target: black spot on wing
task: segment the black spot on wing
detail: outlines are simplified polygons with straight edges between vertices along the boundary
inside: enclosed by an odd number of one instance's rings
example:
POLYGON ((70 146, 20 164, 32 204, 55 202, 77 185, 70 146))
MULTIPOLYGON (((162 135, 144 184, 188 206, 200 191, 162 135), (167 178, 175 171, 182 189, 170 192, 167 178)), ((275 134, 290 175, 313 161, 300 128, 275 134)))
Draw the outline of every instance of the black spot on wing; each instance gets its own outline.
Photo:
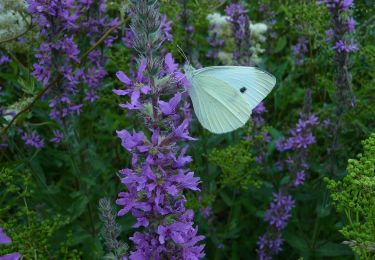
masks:
POLYGON ((241 93, 243 93, 248 89, 246 87, 242 87, 240 90, 241 93))

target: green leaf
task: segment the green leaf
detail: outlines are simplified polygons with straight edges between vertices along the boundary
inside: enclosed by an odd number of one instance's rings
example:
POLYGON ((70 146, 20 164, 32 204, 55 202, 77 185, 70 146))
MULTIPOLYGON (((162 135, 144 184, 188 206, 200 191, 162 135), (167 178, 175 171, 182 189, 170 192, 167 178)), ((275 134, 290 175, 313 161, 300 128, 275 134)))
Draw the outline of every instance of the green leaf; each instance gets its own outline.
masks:
POLYGON ((223 200, 228 206, 232 206, 233 204, 233 203, 230 197, 229 197, 224 191, 220 193, 220 196, 223 200))
POLYGON ((284 36, 283 36, 279 38, 276 44, 276 46, 273 51, 275 53, 277 53, 281 51, 286 47, 287 43, 287 38, 284 36))
POLYGON ((334 242, 326 242, 320 247, 316 250, 316 255, 319 256, 331 257, 336 256, 348 256, 353 255, 353 254, 350 248, 346 245, 333 243, 334 242))
POLYGON ((310 249, 309 248, 308 244, 304 237, 297 235, 287 231, 284 232, 284 237, 286 241, 287 241, 289 245, 299 251, 300 254, 304 256, 304 258, 308 258, 310 249))

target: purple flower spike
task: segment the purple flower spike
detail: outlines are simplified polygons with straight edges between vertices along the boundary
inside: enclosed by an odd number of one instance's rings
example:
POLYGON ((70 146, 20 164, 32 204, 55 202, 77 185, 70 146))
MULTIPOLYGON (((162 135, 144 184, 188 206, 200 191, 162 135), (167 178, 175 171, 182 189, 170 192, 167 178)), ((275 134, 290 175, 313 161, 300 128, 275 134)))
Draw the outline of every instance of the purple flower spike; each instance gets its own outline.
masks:
POLYGON ((328 41, 332 43, 332 47, 335 52, 334 60, 336 69, 335 75, 337 108, 336 114, 340 115, 349 109, 355 106, 355 97, 352 88, 352 78, 349 70, 350 66, 348 66, 349 54, 358 51, 359 48, 354 38, 355 26, 355 21, 353 17, 351 17, 354 1, 352 0, 318 0, 317 4, 325 4, 331 16, 331 27, 328 31, 328 41))
MULTIPOLYGON (((35 56, 37 60, 33 65, 33 76, 45 86, 59 79, 59 87, 50 92, 46 93, 51 110, 50 115, 51 119, 61 122, 65 118, 70 115, 79 115, 82 109, 83 104, 79 104, 81 96, 85 96, 84 100, 88 102, 93 102, 100 98, 97 94, 98 90, 101 86, 101 81, 106 74, 104 67, 106 61, 105 52, 97 49, 90 52, 85 60, 80 60, 80 56, 88 50, 86 49, 79 49, 88 44, 79 45, 78 40, 93 45, 102 35, 107 30, 118 23, 117 19, 108 19, 105 9, 105 1, 101 0, 97 1, 76 1, 68 0, 66 1, 54 0, 47 1, 43 0, 26 0, 29 14, 33 17, 32 23, 38 26, 40 31, 41 43, 35 56)), ((111 46, 116 36, 108 36, 104 41, 104 45, 111 46)))
POLYGON ((140 53, 137 60, 138 70, 129 76, 119 70, 117 77, 124 85, 124 89, 113 89, 114 93, 122 97, 126 97, 128 102, 120 105, 143 120, 142 131, 118 130, 117 134, 121 141, 122 146, 131 154, 131 167, 120 170, 119 175, 125 191, 120 192, 116 202, 121 208, 117 215, 122 216, 129 213, 137 220, 133 227, 146 227, 140 232, 135 232, 130 239, 134 245, 128 256, 130 260, 143 259, 199 259, 204 256, 203 249, 205 245, 197 245, 204 237, 197 235, 198 229, 194 227, 194 212, 185 208, 186 200, 184 195, 185 191, 199 191, 200 179, 186 167, 192 160, 191 156, 186 155, 188 146, 181 143, 195 139, 190 136, 189 129, 191 117, 190 108, 185 95, 188 82, 169 52, 165 55, 163 62, 158 62, 152 57, 161 57, 160 44, 167 40, 172 40, 170 29, 171 22, 167 22, 166 16, 160 15, 156 4, 151 11, 156 13, 151 17, 144 17, 144 14, 149 14, 147 0, 133 1, 132 14, 133 18, 131 28, 137 28, 137 32, 132 31, 132 41, 136 50, 148 50, 140 53), (150 35, 149 28, 159 28, 157 32, 150 35))
POLYGON ((276 229, 280 230, 284 228, 287 222, 291 215, 290 212, 294 205, 294 202, 291 196, 286 196, 279 192, 278 194, 272 194, 274 195, 274 199, 266 213, 264 218, 267 221, 273 226, 277 228, 276 229))

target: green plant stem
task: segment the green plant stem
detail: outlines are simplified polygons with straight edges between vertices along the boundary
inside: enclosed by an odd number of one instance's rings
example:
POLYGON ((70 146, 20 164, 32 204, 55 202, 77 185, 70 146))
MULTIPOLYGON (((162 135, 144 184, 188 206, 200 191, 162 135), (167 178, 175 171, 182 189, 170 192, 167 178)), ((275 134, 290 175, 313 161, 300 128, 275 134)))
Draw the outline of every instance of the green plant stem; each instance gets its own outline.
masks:
POLYGON ((27 111, 33 106, 35 102, 41 98, 52 86, 60 80, 61 76, 58 76, 54 81, 49 84, 33 98, 31 102, 24 108, 14 116, 7 126, 6 126, 2 129, 0 133, 4 135, 7 131, 12 125, 20 115, 21 115, 27 111))
POLYGON ((84 53, 80 58, 80 63, 87 58, 87 56, 103 42, 109 35, 111 33, 121 25, 127 22, 130 18, 129 16, 128 18, 124 20, 124 21, 113 26, 104 33, 101 38, 84 53))
POLYGON ((315 244, 315 243, 317 235, 319 228, 319 218, 317 215, 315 220, 313 233, 311 241, 311 248, 314 252, 315 244))

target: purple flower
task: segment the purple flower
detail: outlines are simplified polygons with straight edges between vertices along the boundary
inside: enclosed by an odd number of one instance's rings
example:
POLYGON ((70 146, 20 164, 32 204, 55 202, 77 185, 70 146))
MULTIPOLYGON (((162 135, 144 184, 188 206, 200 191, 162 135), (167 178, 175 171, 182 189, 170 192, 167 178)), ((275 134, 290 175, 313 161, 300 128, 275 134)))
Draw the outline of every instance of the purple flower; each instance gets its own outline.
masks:
POLYGON ((308 43, 307 39, 304 37, 299 37, 298 40, 297 44, 292 47, 295 61, 296 66, 297 65, 302 65, 304 61, 305 56, 308 51, 307 43, 308 43))
POLYGON ((357 51, 358 49, 357 45, 355 43, 346 41, 347 40, 340 40, 336 42, 333 48, 334 49, 338 51, 336 52, 343 52, 348 53, 357 51))
MULTIPOLYGON (((16 252, 5 255, 1 256, 0 255, 0 259, 3 260, 17 260, 21 258, 21 254, 17 252, 16 252)), ((9 236, 6 235, 3 231, 2 227, 0 227, 0 245, 3 244, 8 244, 12 243, 12 241, 9 236)))
POLYGON ((141 93, 143 94, 147 94, 152 90, 149 86, 142 83, 145 79, 143 74, 146 68, 147 62, 145 59, 142 59, 137 71, 136 78, 132 81, 124 72, 120 71, 119 70, 116 74, 117 78, 123 83, 125 84, 126 90, 113 89, 114 93, 120 96, 124 96, 128 95, 132 96, 134 95, 133 99, 137 99, 140 97, 141 93))
POLYGON ((181 139, 191 140, 192 141, 196 140, 198 139, 189 136, 189 131, 188 129, 189 125, 189 121, 185 119, 180 125, 176 127, 172 126, 174 136, 181 139))
POLYGON ((194 173, 189 171, 180 169, 177 174, 169 178, 169 182, 170 181, 180 188, 189 189, 195 191, 199 191, 198 185, 200 181, 200 178, 198 177, 194 177, 194 173))
POLYGON ((161 31, 163 34, 165 40, 168 41, 172 41, 173 39, 173 37, 171 33, 170 32, 172 28, 171 27, 172 21, 168 21, 166 15, 163 15, 161 18, 161 23, 160 27, 161 31))
POLYGON ((280 140, 276 142, 276 147, 280 152, 284 152, 288 150, 295 149, 307 149, 310 145, 315 143, 315 137, 312 135, 311 130, 312 127, 318 124, 318 119, 315 115, 311 115, 311 116, 304 120, 303 119, 299 119, 295 129, 290 130, 291 136, 285 140, 280 140))
POLYGON ((188 33, 190 33, 190 34, 194 32, 194 27, 191 25, 189 25, 185 27, 185 31, 188 33))
POLYGON ((244 53, 241 51, 244 43, 247 45, 246 48, 247 49, 250 49, 250 41, 249 20, 247 16, 247 12, 244 6, 240 3, 232 3, 225 8, 225 12, 228 17, 228 21, 232 26, 232 35, 234 36, 236 48, 233 53, 233 57, 239 64, 242 54, 247 53, 243 56, 248 56, 248 50, 245 51, 244 53))
POLYGON ((272 256, 277 254, 282 250, 281 247, 283 243, 283 240, 280 233, 278 233, 274 235, 269 233, 266 233, 266 234, 260 237, 257 243, 258 247, 256 251, 260 260, 273 260, 272 256))
POLYGON ((0 57, 0 66, 6 63, 12 62, 11 61, 11 60, 8 56, 4 55, 3 55, 1 56, 0 57))
POLYGON ((293 186, 297 187, 304 183, 305 179, 305 171, 303 170, 297 172, 295 177, 293 181, 293 186))
POLYGON ((349 9, 353 4, 353 0, 317 0, 317 3, 320 4, 326 4, 329 9, 339 9, 344 10, 344 11, 349 9))
POLYGON ((125 33, 124 38, 123 36, 122 40, 126 47, 131 48, 133 48, 134 40, 134 35, 132 30, 130 30, 132 29, 127 27, 124 29, 125 33))
MULTIPOLYGON (((358 50, 358 46, 354 40, 355 21, 351 15, 351 9, 353 5, 353 0, 318 0, 317 4, 325 4, 331 15, 331 26, 329 39, 333 44, 333 50, 335 50, 334 60, 335 64, 335 69, 336 97, 337 108, 335 114, 339 116, 346 111, 355 105, 355 97, 352 88, 352 79, 348 64, 349 54, 358 50)), ((334 129, 339 129, 339 127, 335 127, 334 129)))
POLYGON ((186 78, 185 74, 180 71, 178 67, 178 64, 175 63, 174 58, 173 58, 171 53, 167 53, 164 59, 164 64, 165 64, 163 73, 164 72, 165 74, 172 75, 174 80, 179 84, 180 82, 184 87, 186 90, 190 82, 186 79, 186 78))
POLYGON ((332 29, 328 29, 326 32, 326 37, 327 35, 326 41, 329 42, 333 39, 334 35, 334 33, 335 33, 333 29, 331 28, 332 29))
POLYGON ((8 244, 12 243, 12 241, 9 236, 6 235, 3 231, 2 227, 0 227, 0 244, 8 244))
POLYGON ((270 204, 270 208, 266 211, 264 219, 277 229, 280 230, 284 228, 287 222, 291 215, 290 213, 292 208, 294 207, 294 202, 291 196, 287 195, 283 195, 280 191, 278 194, 272 194, 274 195, 274 199, 272 203, 270 204))
POLYGON ((259 127, 264 124, 264 120, 262 116, 262 115, 268 111, 265 106, 264 103, 265 102, 261 102, 252 110, 252 114, 251 116, 254 123, 259 127))
POLYGON ((31 134, 27 134, 26 132, 22 132, 21 137, 23 141, 24 141, 26 145, 40 149, 44 147, 44 140, 34 131, 33 130, 31 134))
POLYGON ((146 202, 142 202, 138 201, 138 198, 133 196, 134 194, 135 193, 125 192, 121 192, 117 195, 120 197, 116 200, 116 204, 120 205, 121 206, 125 206, 118 212, 118 216, 122 216, 129 212, 130 210, 135 209, 141 210, 147 212, 151 210, 152 208, 150 204, 146 202))
POLYGON ((208 29, 209 31, 208 37, 207 40, 211 48, 207 53, 206 56, 209 58, 216 59, 222 47, 224 46, 225 42, 224 40, 219 38, 219 37, 215 31, 217 25, 215 24, 211 24, 208 29))
POLYGON ((225 12, 228 17, 229 15, 229 17, 228 21, 232 24, 233 28, 233 33, 234 37, 238 40, 242 40, 245 34, 244 27, 246 19, 246 16, 247 12, 242 4, 234 3, 232 3, 225 8, 225 12))
POLYGON ((122 130, 120 131, 116 131, 118 136, 121 140, 122 142, 122 146, 130 152, 134 150, 133 149, 139 146, 144 143, 145 137, 144 133, 142 131, 137 133, 134 129, 132 135, 126 130, 122 130))
POLYGON ((162 101, 158 101, 159 107, 161 111, 164 115, 168 116, 172 115, 176 113, 175 111, 177 107, 181 100, 181 92, 180 94, 179 92, 175 94, 175 96, 171 98, 168 102, 162 101))
POLYGON ((59 143, 63 140, 65 136, 64 135, 63 133, 58 130, 53 130, 54 137, 50 139, 50 142, 59 143))
POLYGON ((17 260, 21 258, 21 254, 17 252, 15 252, 10 254, 9 254, 1 256, 0 255, 0 260, 17 260))
POLYGON ((65 52, 65 56, 66 55, 71 59, 77 62, 79 62, 78 56, 79 52, 77 44, 74 42, 73 37, 74 36, 68 37, 66 34, 62 40, 61 40, 56 48, 59 48, 65 52))
POLYGON ((213 213, 212 207, 208 206, 202 209, 201 210, 200 212, 204 219, 208 219, 213 213))
POLYGON ((347 21, 348 32, 351 33, 352 33, 356 30, 355 29, 356 22, 353 17, 349 17, 347 21))

